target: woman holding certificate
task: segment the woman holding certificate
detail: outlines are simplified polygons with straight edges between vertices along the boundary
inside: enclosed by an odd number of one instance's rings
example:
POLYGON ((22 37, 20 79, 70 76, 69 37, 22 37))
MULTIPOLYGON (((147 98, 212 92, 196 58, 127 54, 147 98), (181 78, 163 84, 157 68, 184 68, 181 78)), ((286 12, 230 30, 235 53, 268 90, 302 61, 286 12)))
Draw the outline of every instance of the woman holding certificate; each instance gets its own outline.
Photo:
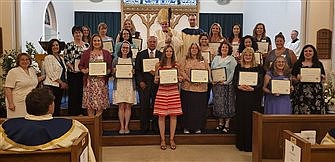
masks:
POLYGON ((181 97, 183 112, 183 121, 184 133, 190 133, 190 130, 196 133, 200 133, 205 128, 206 120, 206 111, 208 106, 207 101, 207 86, 209 78, 210 70, 208 62, 202 57, 201 53, 201 49, 197 43, 192 43, 188 50, 188 54, 186 55, 186 59, 181 63, 181 67, 180 72, 183 79, 181 86, 181 97))
POLYGON ((156 64, 156 69, 154 83, 159 84, 158 93, 157 91, 154 107, 154 115, 159 115, 159 123, 158 121, 160 131, 161 141, 160 147, 162 150, 166 150, 165 133, 165 117, 169 115, 170 117, 170 147, 172 150, 176 150, 176 145, 174 141, 174 138, 177 121, 177 115, 181 115, 182 113, 180 97, 178 89, 178 81, 181 80, 181 77, 178 77, 178 66, 175 60, 175 55, 173 47, 171 45, 167 45, 163 50, 163 54, 160 62, 156 64))
POLYGON ((272 50, 267 56, 265 60, 264 67, 265 70, 269 70, 270 66, 278 56, 284 56, 288 65, 291 71, 293 64, 297 62, 297 60, 296 56, 293 51, 287 48, 285 48, 285 38, 281 32, 275 36, 275 41, 276 49, 272 50))
POLYGON ((129 134, 130 132, 128 127, 131 115, 131 106, 136 103, 135 81, 133 75, 134 73, 132 61, 132 53, 130 43, 126 41, 121 43, 120 48, 118 52, 118 57, 114 59, 112 65, 113 69, 113 73, 115 77, 113 87, 114 92, 113 93, 113 104, 118 104, 119 108, 118 114, 120 122, 120 127, 119 134, 129 134))
POLYGON ((111 72, 111 63, 112 59, 110 53, 106 50, 103 49, 102 38, 98 35, 93 35, 90 44, 90 48, 84 52, 81 58, 80 62, 78 66, 81 72, 84 73, 83 80, 83 108, 86 108, 89 116, 92 116, 102 114, 103 110, 109 107, 108 86, 108 79, 107 75, 111 72))
POLYGON ((248 151, 248 152, 252 151, 252 111, 260 111, 261 109, 262 90, 264 70, 261 66, 256 64, 254 52, 253 48, 247 46, 242 52, 241 59, 241 63, 236 66, 234 73, 233 84, 236 90, 236 127, 238 128, 236 133, 237 135, 236 147, 242 151, 248 151))
POLYGON ((263 91, 265 92, 264 107, 264 113, 267 114, 292 114, 292 110, 290 98, 291 84, 290 80, 291 76, 290 69, 284 56, 278 56, 274 61, 270 67, 269 71, 265 74, 264 80, 263 91))
POLYGON ((253 30, 253 37, 255 38, 258 45, 259 51, 263 54, 263 58, 265 58, 270 50, 272 50, 272 45, 271 40, 267 35, 266 37, 266 32, 265 25, 262 23, 258 23, 253 30))
POLYGON ((238 51, 239 45, 241 41, 242 37, 242 33, 240 24, 234 24, 232 27, 231 34, 229 38, 228 39, 229 43, 232 45, 233 49, 232 55, 233 55, 238 62, 240 59, 239 53, 238 51))
POLYGON ((321 83, 325 78, 325 71, 323 65, 319 60, 317 56, 317 51, 313 45, 305 45, 303 48, 298 61, 294 65, 292 71, 294 87, 292 102, 293 114, 326 114, 326 105, 324 101, 323 88, 321 83))
POLYGON ((211 66, 213 81, 212 79, 213 87, 213 100, 214 104, 213 111, 213 115, 217 117, 219 120, 218 126, 215 128, 219 131, 221 131, 224 133, 230 133, 230 127, 229 123, 231 118, 235 115, 235 92, 232 83, 235 68, 237 64, 236 60, 232 55, 232 46, 226 41, 221 43, 219 52, 217 56, 213 60, 211 66), (222 71, 220 73, 215 71, 222 71))

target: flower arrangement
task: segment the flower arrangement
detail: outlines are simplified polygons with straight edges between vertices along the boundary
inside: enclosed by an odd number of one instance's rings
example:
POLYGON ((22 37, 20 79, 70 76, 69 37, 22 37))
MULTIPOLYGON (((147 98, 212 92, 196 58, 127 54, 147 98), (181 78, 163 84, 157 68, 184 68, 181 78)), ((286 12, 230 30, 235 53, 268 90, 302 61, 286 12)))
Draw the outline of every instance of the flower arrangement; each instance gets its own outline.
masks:
POLYGON ((329 73, 328 75, 327 73, 327 78, 325 82, 323 83, 324 93, 324 98, 329 110, 335 111, 335 73, 329 73))
POLYGON ((18 54, 18 51, 14 49, 10 49, 12 50, 5 50, 5 53, 1 54, 0 55, 1 58, 3 58, 1 63, 2 65, 3 74, 2 75, 2 79, 6 79, 5 78, 7 75, 10 69, 14 68, 16 65, 16 58, 18 54))

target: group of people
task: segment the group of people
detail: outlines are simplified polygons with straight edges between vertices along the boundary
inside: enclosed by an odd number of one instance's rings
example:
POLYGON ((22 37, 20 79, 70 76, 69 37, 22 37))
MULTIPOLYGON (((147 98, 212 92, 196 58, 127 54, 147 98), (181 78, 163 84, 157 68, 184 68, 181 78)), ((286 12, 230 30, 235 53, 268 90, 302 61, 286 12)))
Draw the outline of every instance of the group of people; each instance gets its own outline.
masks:
MULTIPOLYGON (((59 116, 61 99, 64 90, 68 88, 69 114, 74 115, 82 115, 82 108, 86 108, 89 116, 98 115, 110 106, 108 87, 109 79, 113 78, 113 103, 119 106, 118 114, 120 122, 119 134, 130 134, 129 125, 132 105, 136 103, 136 90, 139 95, 139 104, 141 108, 141 128, 144 134, 150 129, 150 125, 157 120, 161 137, 160 149, 165 150, 167 146, 165 140, 165 126, 166 116, 169 116, 170 136, 169 141, 171 149, 176 149, 174 138, 178 117, 181 121, 184 134, 192 133, 202 133, 205 129, 209 96, 210 92, 213 91, 213 114, 218 120, 217 130, 224 133, 231 133, 230 120, 235 116, 237 140, 236 145, 238 149, 245 151, 251 151, 252 126, 252 110, 271 114, 325 114, 326 106, 323 99, 321 82, 325 77, 325 73, 322 63, 318 60, 316 48, 311 45, 304 46, 298 55, 295 51, 301 50, 297 48, 291 49, 285 47, 285 37, 280 32, 275 38, 275 44, 276 48, 272 50, 271 40, 266 34, 265 25, 261 23, 256 24, 252 35, 242 36, 241 27, 238 23, 232 26, 232 34, 228 37, 223 37, 221 25, 215 22, 211 27, 208 34, 198 27, 196 14, 188 17, 190 27, 179 32, 169 27, 166 11, 161 11, 157 18, 162 28, 147 38, 147 49, 138 52, 135 59, 131 49, 135 46, 132 40, 133 37, 140 37, 131 19, 125 19, 122 29, 114 42, 113 38, 107 36, 107 25, 101 22, 98 27, 99 34, 90 35, 90 29, 86 26, 80 27, 75 25, 72 29, 73 41, 66 44, 65 49, 62 56, 59 39, 52 39, 49 43, 48 54, 44 60, 43 67, 45 72, 38 78, 30 67, 31 59, 28 54, 20 54, 17 61, 18 67, 11 70, 8 74, 5 85, 9 118, 13 112, 25 111, 24 98, 40 81, 53 92, 55 99, 55 107, 54 116, 59 116), (321 72, 321 81, 316 83, 301 82, 301 68, 319 68, 321 72), (289 80, 291 85, 291 92, 287 94, 272 93, 271 88, 272 80, 289 80), (177 69, 177 83, 160 84, 160 70, 177 69), (203 70, 208 72, 208 82, 192 81, 192 70, 203 70), (133 67, 129 78, 117 77, 117 71, 121 65, 129 65, 133 67), (252 84, 241 83, 240 77, 243 72, 251 72, 256 75, 256 82, 252 84), (105 68, 102 74, 91 74, 90 69, 91 63, 103 63, 105 68), (223 70, 226 75, 224 79, 217 81, 212 81, 212 70, 223 70), (148 71, 144 69, 144 62, 149 59, 158 59, 155 68, 148 71), (115 43, 115 48, 107 49, 103 43, 109 41, 115 43), (213 47, 211 43, 218 43, 213 47), (264 101, 264 110, 261 106, 264 101)), ((298 31, 292 31, 290 46, 299 46, 298 31)), ((18 116, 23 116, 27 112, 21 112, 18 116)))

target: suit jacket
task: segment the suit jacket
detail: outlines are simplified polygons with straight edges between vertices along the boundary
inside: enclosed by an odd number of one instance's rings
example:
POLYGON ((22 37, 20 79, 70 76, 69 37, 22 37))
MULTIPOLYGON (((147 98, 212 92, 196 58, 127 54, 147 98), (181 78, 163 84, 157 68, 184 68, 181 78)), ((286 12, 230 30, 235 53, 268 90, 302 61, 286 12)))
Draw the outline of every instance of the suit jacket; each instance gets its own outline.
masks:
MULTIPOLYGON (((150 86, 153 82, 154 78, 154 76, 148 72, 143 72, 143 59, 149 59, 149 51, 150 50, 146 49, 137 54, 135 62, 135 71, 136 83, 139 87, 140 82, 144 81, 147 85, 150 84, 150 86)), ((161 59, 162 54, 163 53, 158 50, 156 50, 155 54, 155 58, 157 58, 161 59)))
MULTIPOLYGON (((43 81, 44 85, 48 85, 52 86, 59 87, 59 83, 55 81, 58 79, 61 79, 63 68, 56 58, 52 55, 47 55, 44 60, 43 66, 46 73, 46 79, 43 81)), ((66 65, 62 56, 60 56, 62 63, 63 61, 64 66, 66 65)), ((67 69, 65 67, 65 75, 67 69)))

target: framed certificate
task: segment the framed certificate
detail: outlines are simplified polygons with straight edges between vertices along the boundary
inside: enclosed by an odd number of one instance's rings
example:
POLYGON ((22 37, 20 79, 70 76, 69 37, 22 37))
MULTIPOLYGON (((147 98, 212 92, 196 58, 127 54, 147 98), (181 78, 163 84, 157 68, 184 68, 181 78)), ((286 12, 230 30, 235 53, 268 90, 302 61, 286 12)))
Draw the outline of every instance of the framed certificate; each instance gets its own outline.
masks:
POLYGON ((219 46, 220 48, 220 43, 209 43, 209 47, 213 49, 215 50, 213 51, 218 51, 219 46))
POLYGON ((206 52, 201 52, 202 55, 205 60, 209 63, 211 62, 211 56, 209 51, 204 51, 206 52))
POLYGON ((134 58, 134 60, 137 56, 138 51, 139 53, 139 49, 137 48, 133 48, 131 49, 132 51, 132 58, 134 58))
POLYGON ((135 45, 135 49, 136 48, 139 50, 143 49, 142 48, 142 44, 143 40, 139 38, 132 38, 133 44, 135 45))
POLYGON ((239 44, 234 42, 232 45, 232 52, 234 53, 238 51, 239 45, 239 44))
POLYGON ((239 75, 239 85, 246 85, 255 86, 257 85, 258 77, 258 73, 256 72, 240 72, 239 75))
POLYGON ((143 72, 149 72, 153 70, 154 71, 155 71, 155 67, 156 65, 159 61, 159 60, 158 58, 155 58, 151 59, 143 59, 143 72))
POLYGON ((261 57, 262 55, 258 52, 256 52, 254 53, 255 59, 256 64, 261 64, 261 57))
POLYGON ((259 51, 260 52, 264 54, 264 53, 268 53, 268 47, 269 43, 267 42, 257 42, 259 51))
POLYGON ((211 70, 212 76, 212 81, 215 82, 226 81, 227 79, 226 72, 226 68, 216 68, 218 69, 213 69, 211 70))
POLYGON ((133 76, 132 69, 133 71, 133 66, 130 64, 131 65, 127 64, 125 65, 116 65, 116 73, 115 77, 118 78, 132 78, 133 76))
POLYGON ((271 91, 274 95, 274 93, 283 94, 290 94, 290 81, 288 80, 271 80, 271 91))
POLYGON ((301 68, 300 75, 301 73, 301 82, 321 82, 321 69, 319 68, 301 68))
POLYGON ((159 70, 160 82, 160 84, 170 84, 177 83, 178 81, 178 75, 177 77, 178 72, 177 69, 170 69, 168 70, 159 70))
POLYGON ((80 71, 79 68, 80 59, 75 59, 74 62, 74 70, 75 72, 79 72, 80 71))
POLYGON ((107 63, 105 62, 92 62, 90 63, 89 64, 89 75, 91 76, 95 76, 106 75, 107 73, 107 63))
POLYGON ((190 75, 191 73, 191 82, 196 83, 207 83, 209 79, 208 78, 208 70, 193 70, 192 68, 190 75))
POLYGON ((110 52, 111 53, 115 52, 113 50, 113 42, 111 41, 104 41, 103 44, 103 49, 104 49, 110 52))

